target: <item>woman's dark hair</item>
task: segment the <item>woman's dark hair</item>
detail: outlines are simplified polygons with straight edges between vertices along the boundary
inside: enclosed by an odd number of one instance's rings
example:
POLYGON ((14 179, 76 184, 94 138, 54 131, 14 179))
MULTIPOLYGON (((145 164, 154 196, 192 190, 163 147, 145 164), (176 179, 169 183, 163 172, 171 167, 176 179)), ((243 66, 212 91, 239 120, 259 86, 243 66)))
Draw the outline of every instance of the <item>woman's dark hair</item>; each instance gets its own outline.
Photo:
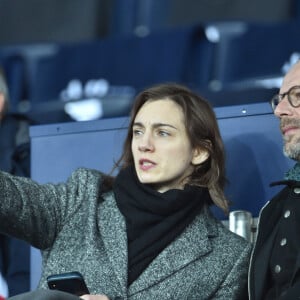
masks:
POLYGON ((225 171, 225 157, 224 148, 215 114, 210 104, 204 99, 184 86, 170 83, 153 86, 147 89, 138 94, 132 107, 127 136, 124 143, 122 156, 116 164, 116 167, 123 168, 134 164, 131 147, 132 137, 132 127, 136 116, 141 107, 148 101, 152 101, 168 99, 174 101, 182 108, 185 119, 185 124, 188 136, 191 142, 192 147, 206 150, 209 154, 209 158, 201 164, 195 167, 194 171, 189 178, 188 183, 191 185, 206 187, 209 189, 214 204, 221 208, 224 212, 228 212, 228 203, 224 194, 224 187, 226 182, 225 171))

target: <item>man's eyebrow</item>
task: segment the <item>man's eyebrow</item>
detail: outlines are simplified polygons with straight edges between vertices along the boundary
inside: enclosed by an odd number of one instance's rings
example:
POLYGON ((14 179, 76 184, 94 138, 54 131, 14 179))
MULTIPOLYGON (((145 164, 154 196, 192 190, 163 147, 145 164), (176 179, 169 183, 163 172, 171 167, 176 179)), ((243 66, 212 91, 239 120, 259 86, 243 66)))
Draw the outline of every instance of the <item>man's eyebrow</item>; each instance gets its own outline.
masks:
MULTIPOLYGON (((152 124, 153 129, 154 128, 163 127, 170 127, 177 130, 178 129, 174 126, 170 124, 164 123, 156 123, 152 124)), ((145 127, 142 122, 136 122, 132 124, 134 125, 133 126, 145 127)))

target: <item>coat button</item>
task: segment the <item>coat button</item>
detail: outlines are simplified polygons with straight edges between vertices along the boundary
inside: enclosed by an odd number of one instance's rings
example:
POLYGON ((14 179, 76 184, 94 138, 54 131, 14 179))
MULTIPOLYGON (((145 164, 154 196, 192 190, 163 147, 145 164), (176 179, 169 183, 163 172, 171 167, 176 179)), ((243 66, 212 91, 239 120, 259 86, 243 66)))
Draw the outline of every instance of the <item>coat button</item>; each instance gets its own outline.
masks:
POLYGON ((287 244, 287 240, 288 239, 284 238, 280 241, 280 245, 283 246, 285 246, 287 244))
POLYGON ((295 189, 293 190, 295 194, 300 194, 300 187, 295 187, 297 188, 293 188, 295 189))
POLYGON ((281 272, 281 268, 280 265, 276 265, 274 269, 276 274, 277 274, 281 272))
POLYGON ((286 210, 284 213, 284 218, 288 218, 289 217, 291 212, 289 211, 291 210, 286 210))

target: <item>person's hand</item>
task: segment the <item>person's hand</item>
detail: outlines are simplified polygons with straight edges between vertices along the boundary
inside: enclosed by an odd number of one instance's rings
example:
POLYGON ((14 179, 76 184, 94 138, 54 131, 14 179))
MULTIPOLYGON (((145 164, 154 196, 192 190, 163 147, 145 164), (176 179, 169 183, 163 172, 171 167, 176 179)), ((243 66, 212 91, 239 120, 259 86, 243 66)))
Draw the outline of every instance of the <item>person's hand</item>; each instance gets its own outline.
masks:
POLYGON ((105 295, 93 295, 87 294, 79 297, 81 298, 79 299, 88 300, 109 300, 109 298, 105 295))

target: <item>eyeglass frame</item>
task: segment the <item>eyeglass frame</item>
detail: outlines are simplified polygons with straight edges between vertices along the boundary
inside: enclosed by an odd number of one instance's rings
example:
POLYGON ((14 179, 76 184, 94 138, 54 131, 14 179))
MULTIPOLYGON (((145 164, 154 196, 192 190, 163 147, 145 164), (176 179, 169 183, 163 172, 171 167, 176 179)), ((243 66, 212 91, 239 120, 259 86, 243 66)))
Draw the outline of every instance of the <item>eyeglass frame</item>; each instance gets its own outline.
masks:
POLYGON ((293 86, 286 92, 280 94, 280 93, 277 94, 273 96, 271 100, 269 101, 273 111, 274 112, 279 103, 282 101, 285 96, 287 96, 287 99, 289 103, 292 107, 296 108, 300 107, 300 100, 298 105, 294 105, 291 100, 290 97, 290 92, 295 89, 298 88, 300 91, 300 85, 297 85, 293 86), (275 107, 274 102, 273 104, 275 98, 278 98, 278 103, 275 107))

